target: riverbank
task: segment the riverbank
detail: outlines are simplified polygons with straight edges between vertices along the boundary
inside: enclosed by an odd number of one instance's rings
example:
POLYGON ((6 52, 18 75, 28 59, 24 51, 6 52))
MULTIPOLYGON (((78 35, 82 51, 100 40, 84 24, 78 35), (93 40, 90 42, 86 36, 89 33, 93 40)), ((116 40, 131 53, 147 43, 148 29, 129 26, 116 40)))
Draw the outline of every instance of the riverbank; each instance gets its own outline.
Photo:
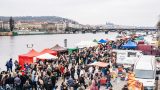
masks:
POLYGON ((0 36, 16 36, 18 34, 15 32, 0 32, 0 36))

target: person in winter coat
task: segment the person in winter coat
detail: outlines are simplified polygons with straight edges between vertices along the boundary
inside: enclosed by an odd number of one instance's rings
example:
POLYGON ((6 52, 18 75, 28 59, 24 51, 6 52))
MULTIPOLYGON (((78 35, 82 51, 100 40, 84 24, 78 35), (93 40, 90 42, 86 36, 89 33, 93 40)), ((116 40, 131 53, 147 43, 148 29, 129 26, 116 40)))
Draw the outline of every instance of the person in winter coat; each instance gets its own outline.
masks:
POLYGON ((24 90, 30 90, 31 88, 31 86, 28 79, 23 86, 24 86, 23 89, 24 90))
POLYGON ((16 90, 22 90, 21 84, 21 80, 18 74, 17 76, 14 80, 14 84, 16 88, 16 90))
POLYGON ((8 72, 9 70, 9 61, 7 61, 5 66, 6 66, 8 72))
POLYGON ((10 58, 9 63, 9 68, 12 73, 13 61, 12 63, 12 58, 10 58))
POLYGON ((74 80, 75 69, 74 65, 73 68, 72 66, 70 70, 71 72, 71 76, 74 80))
POLYGON ((98 90, 98 86, 96 85, 96 81, 94 80, 93 79, 92 84, 90 88, 90 90, 98 90))
POLYGON ((80 67, 78 66, 77 71, 78 79, 80 76, 80 67))

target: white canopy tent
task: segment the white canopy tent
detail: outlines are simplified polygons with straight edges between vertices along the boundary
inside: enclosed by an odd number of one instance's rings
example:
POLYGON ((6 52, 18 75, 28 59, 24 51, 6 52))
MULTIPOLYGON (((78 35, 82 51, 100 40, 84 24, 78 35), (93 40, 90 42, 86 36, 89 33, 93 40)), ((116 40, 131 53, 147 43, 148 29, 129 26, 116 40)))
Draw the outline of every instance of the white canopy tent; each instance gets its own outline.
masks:
POLYGON ((76 44, 76 47, 80 48, 89 47, 97 46, 98 44, 98 43, 91 41, 81 41, 80 43, 76 44))
POLYGON ((56 56, 52 55, 48 53, 44 53, 46 54, 41 54, 43 55, 36 56, 36 58, 41 59, 54 59, 52 60, 59 58, 56 56))

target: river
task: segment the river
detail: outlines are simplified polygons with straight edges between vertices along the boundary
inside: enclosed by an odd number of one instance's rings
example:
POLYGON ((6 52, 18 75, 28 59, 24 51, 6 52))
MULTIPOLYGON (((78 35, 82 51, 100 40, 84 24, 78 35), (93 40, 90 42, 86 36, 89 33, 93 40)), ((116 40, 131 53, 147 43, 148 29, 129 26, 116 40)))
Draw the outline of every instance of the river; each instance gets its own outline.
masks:
POLYGON ((0 58, 1 64, 0 66, 1 70, 5 70, 6 69, 5 65, 8 59, 13 58, 14 60, 18 60, 18 55, 24 54, 28 52, 31 48, 27 48, 27 43, 30 47, 32 43, 33 45, 32 49, 33 48, 34 49, 39 52, 46 48, 50 48, 57 44, 61 45, 59 46, 64 46, 64 39, 67 39, 67 47, 70 48, 75 47, 75 44, 79 43, 81 41, 92 40, 97 39, 97 40, 109 38, 114 39, 117 35, 117 33, 115 33, 111 32, 107 34, 103 33, 98 33, 94 34, 90 33, 80 34, 61 34, 43 35, 35 35, 17 36, 0 36, 0 58))

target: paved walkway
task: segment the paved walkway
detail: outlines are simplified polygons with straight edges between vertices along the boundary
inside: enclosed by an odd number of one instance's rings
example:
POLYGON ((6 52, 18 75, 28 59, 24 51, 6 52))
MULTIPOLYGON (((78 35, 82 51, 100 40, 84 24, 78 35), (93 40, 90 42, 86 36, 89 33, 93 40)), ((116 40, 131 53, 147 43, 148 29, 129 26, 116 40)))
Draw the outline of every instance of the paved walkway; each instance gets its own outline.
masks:
MULTIPOLYGON (((128 83, 126 82, 128 81, 124 81, 114 82, 112 80, 111 84, 112 82, 113 88, 111 89, 116 90, 122 90, 123 86, 128 83)), ((58 86, 57 90, 60 90, 60 87, 63 80, 60 78, 57 83, 56 85, 58 86)), ((105 85, 101 85, 100 90, 107 90, 105 85)))
MULTIPOLYGON (((113 81, 111 82, 113 86, 113 90, 122 90, 123 86, 128 83, 127 82, 127 81, 116 80, 118 81, 114 82, 113 81)), ((61 83, 63 82, 62 78, 60 77, 56 85, 58 86, 57 90, 60 90, 61 83)), ((105 85, 101 85, 100 90, 107 90, 105 85)), ((75 72, 75 77, 77 80, 78 77, 76 73, 75 72)), ((69 69, 71 66, 71 64, 69 64, 69 69)), ((74 68, 77 69, 77 66, 74 68)), ((67 81, 66 79, 65 81, 67 81)))

